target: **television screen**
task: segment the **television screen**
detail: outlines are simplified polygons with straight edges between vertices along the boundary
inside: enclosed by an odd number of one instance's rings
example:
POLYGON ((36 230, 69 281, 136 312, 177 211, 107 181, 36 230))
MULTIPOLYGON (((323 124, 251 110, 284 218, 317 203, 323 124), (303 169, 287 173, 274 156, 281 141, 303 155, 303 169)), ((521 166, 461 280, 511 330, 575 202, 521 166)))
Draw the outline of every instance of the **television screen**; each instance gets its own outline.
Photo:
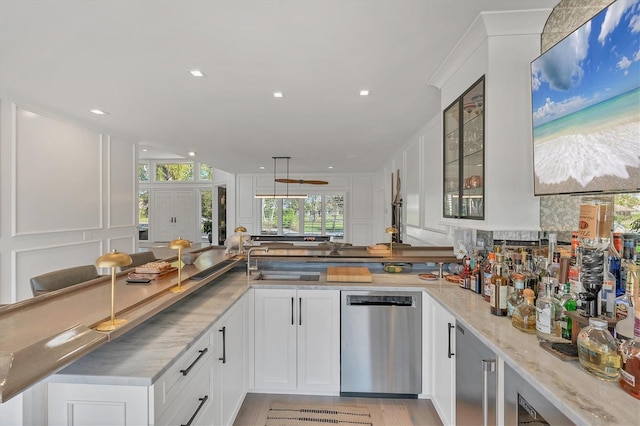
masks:
POLYGON ((640 0, 617 0, 575 31, 531 62, 531 73, 535 195, 569 193, 602 192, 640 192, 640 0))

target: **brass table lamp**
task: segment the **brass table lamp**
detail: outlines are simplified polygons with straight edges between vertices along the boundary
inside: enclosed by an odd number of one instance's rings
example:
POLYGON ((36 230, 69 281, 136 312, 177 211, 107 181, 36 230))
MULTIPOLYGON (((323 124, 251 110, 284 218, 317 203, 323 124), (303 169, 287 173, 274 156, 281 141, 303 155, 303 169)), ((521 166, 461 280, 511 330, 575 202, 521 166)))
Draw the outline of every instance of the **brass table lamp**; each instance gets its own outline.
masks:
POLYGON ((101 268, 111 268, 112 281, 111 284, 111 317, 109 321, 105 321, 99 324, 96 329, 99 331, 111 331, 125 324, 128 320, 124 319, 115 319, 115 294, 116 272, 116 268, 119 267, 128 265, 132 263, 132 258, 127 254, 118 252, 114 249, 109 253, 103 255, 98 258, 95 263, 96 267, 101 268))
POLYGON ((390 234, 390 257, 392 257, 393 253, 393 238, 394 234, 398 233, 398 230, 394 227, 387 227, 385 231, 386 233, 390 234))
POLYGON ((243 233, 248 231, 247 230, 246 228, 242 226, 239 226, 235 228, 234 231, 235 232, 240 234, 240 239, 238 247, 238 254, 239 254, 244 252, 243 245, 243 233))
POLYGON ((185 290, 181 285, 181 271, 182 267, 181 262, 182 249, 191 247, 190 241, 180 238, 173 240, 169 243, 168 248, 173 249, 178 249, 178 282, 177 286, 170 288, 170 292, 175 293, 179 293, 185 290))

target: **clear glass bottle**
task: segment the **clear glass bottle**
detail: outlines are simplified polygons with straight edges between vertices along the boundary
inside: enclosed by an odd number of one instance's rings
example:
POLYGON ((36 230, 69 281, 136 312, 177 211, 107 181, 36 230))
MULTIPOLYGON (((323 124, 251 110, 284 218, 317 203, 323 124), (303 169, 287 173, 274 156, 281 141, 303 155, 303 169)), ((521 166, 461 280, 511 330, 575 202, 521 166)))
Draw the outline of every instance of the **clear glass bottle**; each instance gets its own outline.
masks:
POLYGON ((508 296, 507 301, 507 317, 511 318, 517 306, 524 302, 524 297, 523 293, 524 289, 524 275, 516 273, 512 274, 512 278, 514 285, 514 291, 508 296))
POLYGON ((538 340, 542 341, 557 342, 562 342, 563 340, 560 334, 560 331, 556 324, 556 311, 559 305, 558 300, 553 296, 551 284, 547 283, 545 289, 544 293, 538 295, 536 303, 536 333, 538 340))
POLYGON ((640 316, 635 316, 634 338, 623 342, 620 347, 621 364, 619 383, 624 390, 636 398, 640 399, 640 316))
POLYGON ((619 372, 621 365, 621 358, 617 350, 616 341, 607 329, 607 322, 603 319, 593 317, 589 319, 589 325, 581 329, 577 338, 578 355, 581 366, 587 371, 596 376, 604 380, 615 381, 619 380, 619 372))
POLYGON ((501 253, 496 255, 496 261, 493 266, 493 269, 490 281, 491 289, 490 306, 490 310, 493 315, 502 316, 507 316, 507 303, 509 279, 508 275, 508 271, 504 262, 504 255, 501 253))
MULTIPOLYGON (((633 315, 634 323, 634 327, 633 338, 622 343, 619 350, 621 357, 622 365, 620 371, 620 384, 622 388, 636 398, 640 399, 640 310, 633 315)), ((633 265, 627 281, 628 286, 633 288, 633 302, 637 307, 640 303, 640 296, 638 293, 640 282, 640 267, 633 265)))
POLYGON ((640 280, 640 265, 630 264, 627 270, 626 292, 624 297, 620 299, 617 308, 617 312, 620 312, 620 316, 625 316, 617 322, 615 330, 617 339, 630 339, 634 334, 635 309, 637 308, 637 302, 640 298, 637 294, 639 290, 640 280))
POLYGON ((536 308, 534 304, 534 290, 527 288, 523 290, 524 302, 518 305, 513 312, 512 321, 512 325, 523 332, 530 333, 536 333, 536 308))
POLYGON ((535 271, 535 264, 533 260, 533 256, 531 253, 527 253, 525 257, 525 261, 523 269, 523 274, 525 277, 525 288, 530 288, 534 292, 534 296, 537 297, 538 291, 538 277, 535 271))

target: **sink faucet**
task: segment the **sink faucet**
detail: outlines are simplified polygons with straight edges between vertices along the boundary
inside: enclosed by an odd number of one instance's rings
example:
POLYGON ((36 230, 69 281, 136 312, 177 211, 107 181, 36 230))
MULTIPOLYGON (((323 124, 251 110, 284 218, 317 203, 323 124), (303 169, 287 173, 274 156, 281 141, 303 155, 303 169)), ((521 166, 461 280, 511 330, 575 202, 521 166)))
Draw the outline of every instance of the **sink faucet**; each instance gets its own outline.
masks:
POLYGON ((247 252, 247 276, 251 276, 251 271, 257 271, 258 268, 257 259, 254 266, 251 265, 251 253, 255 251, 261 251, 268 252, 269 248, 267 247, 252 247, 254 248, 250 248, 247 252))

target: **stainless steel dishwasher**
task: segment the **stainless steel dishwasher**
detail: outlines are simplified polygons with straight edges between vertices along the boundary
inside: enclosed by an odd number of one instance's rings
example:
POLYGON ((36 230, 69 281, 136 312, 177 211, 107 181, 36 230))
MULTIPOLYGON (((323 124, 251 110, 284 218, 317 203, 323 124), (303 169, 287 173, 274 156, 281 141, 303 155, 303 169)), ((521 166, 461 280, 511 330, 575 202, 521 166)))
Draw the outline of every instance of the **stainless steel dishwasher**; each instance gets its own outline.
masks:
POLYGON ((422 301, 421 292, 341 291, 341 396, 382 396, 414 398, 421 392, 422 376, 422 326, 422 301))

